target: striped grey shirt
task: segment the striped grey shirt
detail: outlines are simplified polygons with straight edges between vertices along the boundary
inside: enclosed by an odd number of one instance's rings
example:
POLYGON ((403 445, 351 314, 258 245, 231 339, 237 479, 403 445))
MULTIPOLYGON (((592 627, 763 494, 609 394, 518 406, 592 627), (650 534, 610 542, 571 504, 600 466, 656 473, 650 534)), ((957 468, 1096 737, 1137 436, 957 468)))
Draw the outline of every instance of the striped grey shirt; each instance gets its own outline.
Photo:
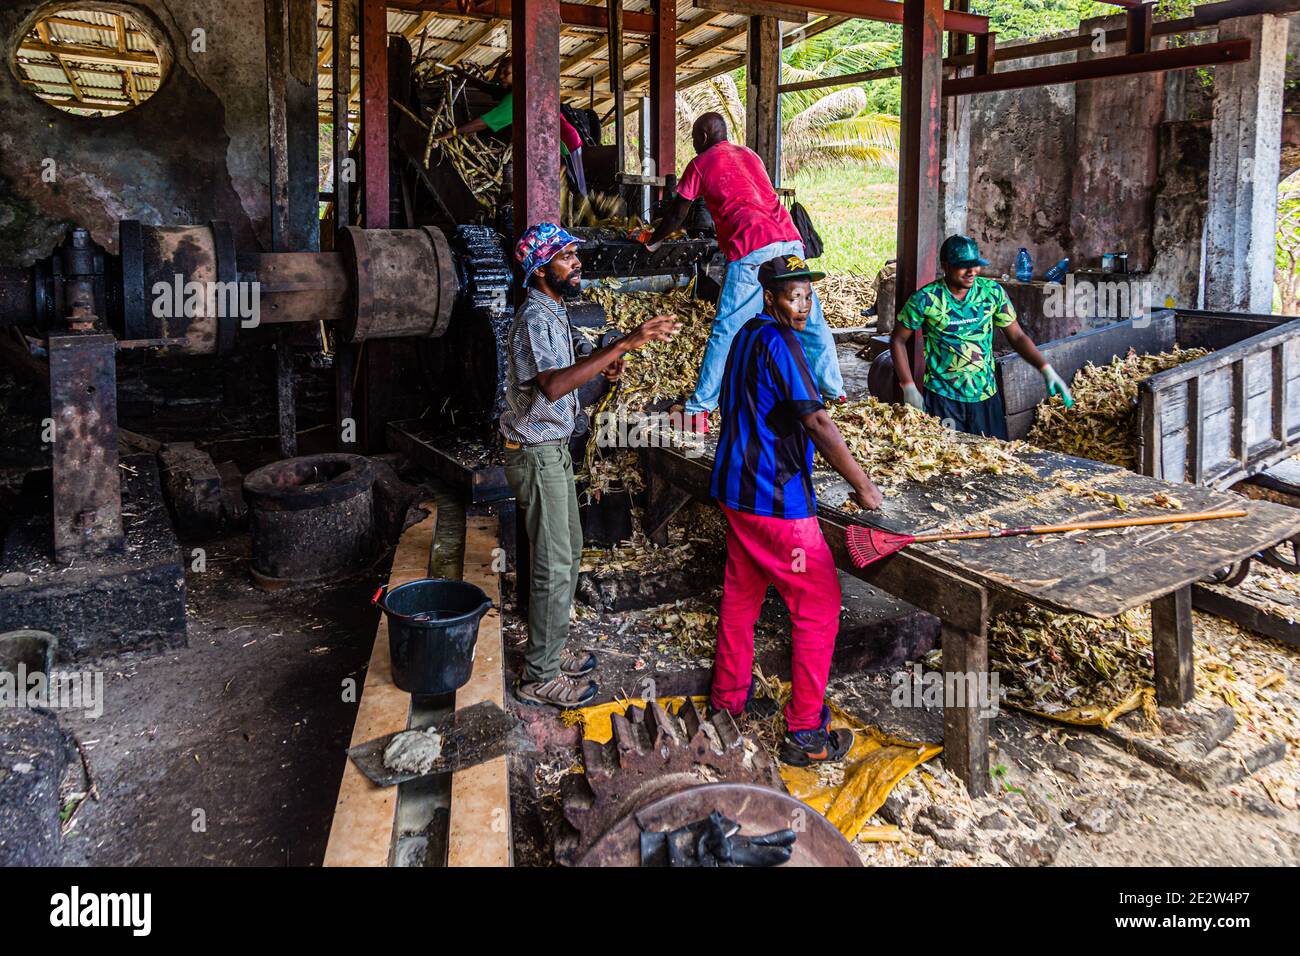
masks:
POLYGON ((500 417, 500 430, 507 439, 522 443, 556 440, 567 441, 573 433, 575 418, 579 410, 577 390, 573 391, 552 402, 548 401, 535 380, 537 375, 548 370, 568 367, 575 363, 571 329, 565 307, 537 289, 530 289, 524 302, 518 310, 508 333, 506 408, 500 417))

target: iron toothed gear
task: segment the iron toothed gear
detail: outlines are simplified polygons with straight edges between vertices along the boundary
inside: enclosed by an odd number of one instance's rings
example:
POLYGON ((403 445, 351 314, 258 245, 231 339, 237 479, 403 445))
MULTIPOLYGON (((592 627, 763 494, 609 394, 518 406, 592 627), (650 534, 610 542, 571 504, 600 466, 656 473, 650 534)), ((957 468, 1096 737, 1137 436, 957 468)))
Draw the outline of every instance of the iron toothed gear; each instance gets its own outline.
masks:
POLYGON ((740 732, 731 715, 721 711, 706 720, 689 699, 674 715, 657 703, 612 715, 612 739, 604 744, 583 740, 582 748, 586 773, 567 776, 561 786, 563 822, 555 840, 556 860, 565 865, 636 865, 639 858, 639 839, 641 831, 671 829, 707 816, 715 808, 740 824, 745 833, 763 833, 792 826, 799 834, 795 862, 856 866, 859 858, 830 822, 788 794, 769 753, 740 732))

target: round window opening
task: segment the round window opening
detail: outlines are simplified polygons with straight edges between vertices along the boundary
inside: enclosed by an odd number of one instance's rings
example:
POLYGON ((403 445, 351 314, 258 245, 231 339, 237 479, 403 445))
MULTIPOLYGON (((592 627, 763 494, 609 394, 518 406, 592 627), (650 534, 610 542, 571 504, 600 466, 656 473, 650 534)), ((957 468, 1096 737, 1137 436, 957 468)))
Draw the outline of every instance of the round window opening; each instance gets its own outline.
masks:
POLYGON ((86 0, 80 3, 55 3, 40 9, 20 34, 10 58, 10 67, 21 84, 30 92, 51 106, 75 115, 99 118, 125 112, 141 104, 158 90, 168 70, 171 52, 159 29, 144 14, 124 4, 86 0))

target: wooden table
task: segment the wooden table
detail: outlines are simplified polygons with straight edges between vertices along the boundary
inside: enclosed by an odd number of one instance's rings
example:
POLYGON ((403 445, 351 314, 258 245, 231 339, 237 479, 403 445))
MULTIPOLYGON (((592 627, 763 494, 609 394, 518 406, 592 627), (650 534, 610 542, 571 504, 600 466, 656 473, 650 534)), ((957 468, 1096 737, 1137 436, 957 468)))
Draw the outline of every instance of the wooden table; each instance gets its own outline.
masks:
MULTIPOLYGON (((886 502, 879 512, 849 514, 842 509, 851 489, 833 473, 815 477, 819 521, 840 569, 941 618, 944 675, 979 675, 988 671, 987 628, 992 615, 1030 602, 1059 612, 1105 618, 1151 603, 1156 694, 1161 705, 1182 706, 1194 696, 1191 586, 1214 571, 1300 533, 1300 510, 1220 491, 1161 481, 1111 466, 1053 453, 1025 450, 1020 457, 1033 473, 1024 475, 937 476, 923 483, 909 482, 885 490, 886 502), (861 570, 854 566, 847 553, 845 529, 856 522, 898 532, 921 533, 963 517, 977 517, 977 525, 1021 526, 1170 513, 1138 502, 1158 492, 1176 497, 1187 511, 1246 509, 1247 517, 1181 525, 1134 528, 1115 533, 1028 537, 916 545, 861 570), (1116 494, 1127 508, 1117 508, 1116 494)), ((641 448, 651 499, 646 525, 651 529, 687 495, 707 501, 716 439, 709 438, 701 449, 641 448)), ((989 782, 987 725, 977 700, 958 705, 946 701, 944 719, 945 764, 964 779, 972 795, 984 794, 989 782)))

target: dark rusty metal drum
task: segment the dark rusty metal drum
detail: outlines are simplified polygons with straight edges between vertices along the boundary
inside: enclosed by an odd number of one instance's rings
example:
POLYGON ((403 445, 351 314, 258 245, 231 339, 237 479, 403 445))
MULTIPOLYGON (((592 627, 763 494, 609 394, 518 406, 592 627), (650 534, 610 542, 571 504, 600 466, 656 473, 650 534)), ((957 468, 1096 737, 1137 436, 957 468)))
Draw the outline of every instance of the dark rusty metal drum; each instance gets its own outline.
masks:
POLYGON ((255 322, 261 304, 255 301, 255 287, 240 284, 234 244, 228 224, 218 221, 192 226, 143 226, 133 221, 123 221, 120 226, 125 331, 127 339, 171 340, 166 347, 169 352, 199 355, 224 353, 232 347, 240 325, 255 322))
POLYGON ((441 231, 433 227, 405 230, 369 229, 348 226, 338 237, 347 272, 353 277, 351 309, 343 324, 344 339, 353 343, 376 338, 395 338, 407 336, 440 337, 447 327, 459 288, 459 280, 450 250, 441 231))
POLYGON ((330 453, 285 459, 257 469, 244 479, 244 493, 249 505, 252 540, 252 574, 257 584, 266 589, 337 580, 363 568, 375 555, 376 542, 373 512, 374 469, 369 459, 356 455, 330 453))

